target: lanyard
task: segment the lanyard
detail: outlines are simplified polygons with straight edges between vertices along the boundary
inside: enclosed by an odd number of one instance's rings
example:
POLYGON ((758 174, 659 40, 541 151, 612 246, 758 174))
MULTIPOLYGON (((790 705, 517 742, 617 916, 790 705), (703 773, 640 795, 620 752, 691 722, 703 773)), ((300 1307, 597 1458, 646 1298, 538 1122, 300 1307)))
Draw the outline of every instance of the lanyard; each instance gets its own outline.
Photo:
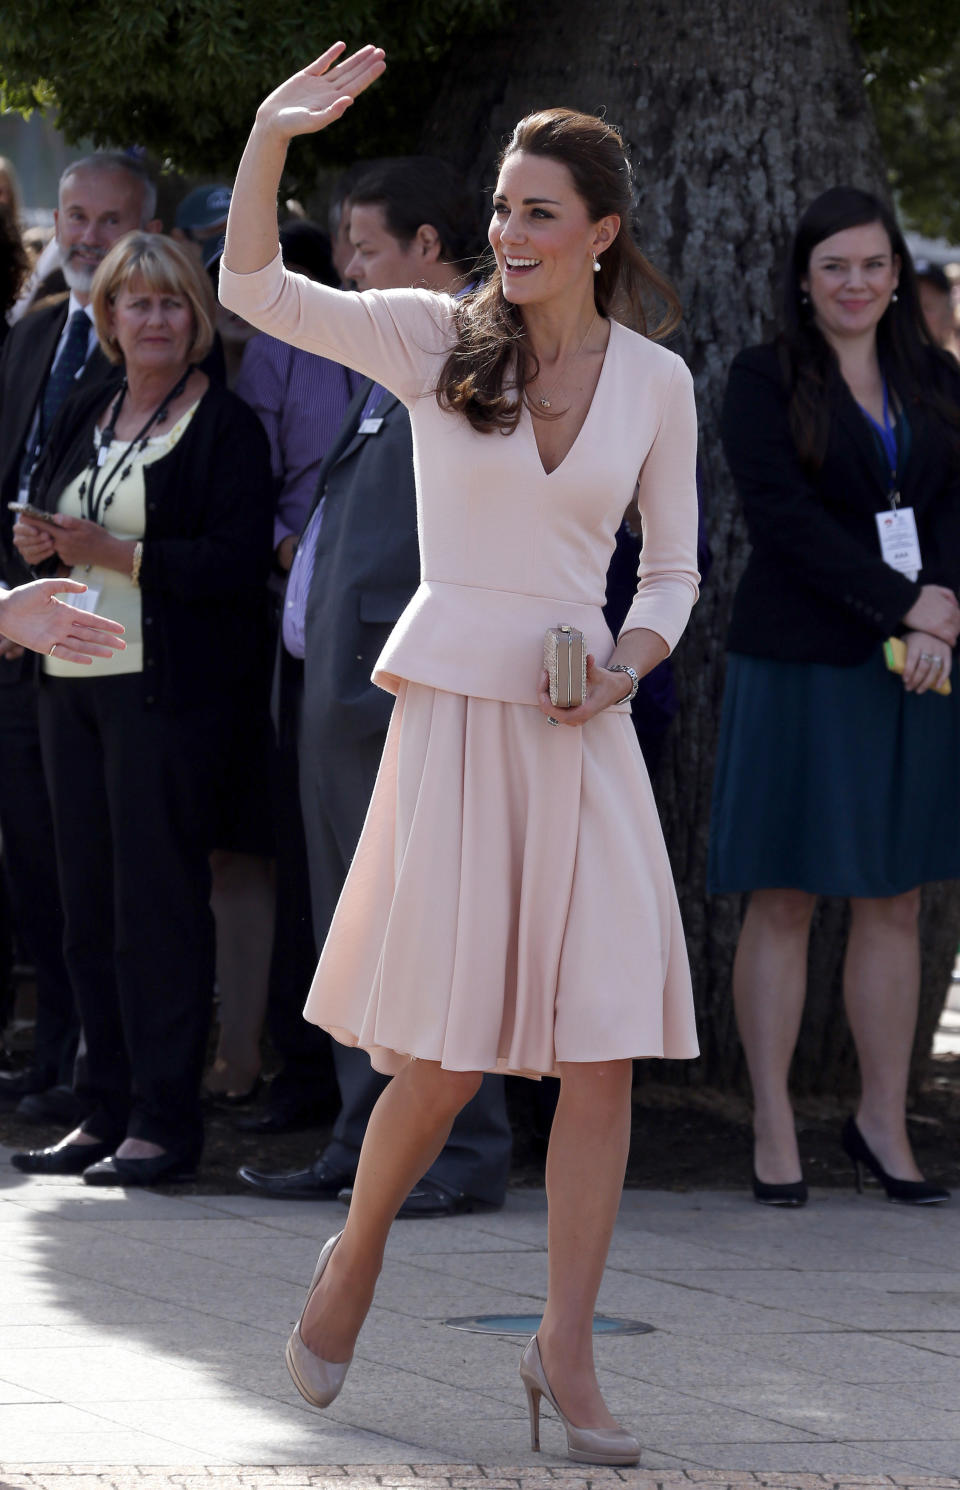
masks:
POLYGON ((125 379, 107 425, 102 432, 100 445, 90 463, 88 476, 81 485, 79 495, 82 508, 85 502, 89 521, 100 523, 101 507, 104 514, 113 501, 112 480, 114 488, 130 473, 132 463, 131 458, 137 446, 141 452, 146 446, 150 431, 155 424, 165 419, 171 404, 183 390, 193 369, 188 367, 176 384, 152 413, 104 478, 100 491, 97 491, 98 478, 109 457, 110 449, 127 388, 125 379))
POLYGON ((886 377, 882 376, 883 405, 883 422, 882 426, 861 404, 861 409, 879 438, 890 474, 890 482, 888 494, 892 509, 896 512, 900 501, 900 493, 898 487, 898 449, 895 425, 890 417, 888 387, 886 377))

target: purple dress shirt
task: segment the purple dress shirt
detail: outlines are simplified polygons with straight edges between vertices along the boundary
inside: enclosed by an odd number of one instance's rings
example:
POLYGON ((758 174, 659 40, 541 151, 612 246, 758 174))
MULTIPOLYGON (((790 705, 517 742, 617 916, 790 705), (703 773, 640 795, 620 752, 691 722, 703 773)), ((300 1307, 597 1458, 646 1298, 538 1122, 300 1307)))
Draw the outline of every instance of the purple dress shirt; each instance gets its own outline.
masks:
POLYGON ((295 347, 262 333, 247 343, 235 392, 257 412, 269 438, 272 469, 277 485, 274 533, 274 550, 288 536, 299 538, 313 505, 318 467, 338 432, 348 405, 365 379, 340 364, 295 347))
MULTIPOLYGON (((322 519, 324 501, 321 497, 311 517, 295 553, 285 592, 282 622, 282 635, 285 648, 292 655, 302 659, 305 655, 305 624, 307 600, 315 567, 316 543, 322 519)), ((385 390, 375 382, 371 388, 357 423, 357 428, 368 418, 372 416, 385 390)))

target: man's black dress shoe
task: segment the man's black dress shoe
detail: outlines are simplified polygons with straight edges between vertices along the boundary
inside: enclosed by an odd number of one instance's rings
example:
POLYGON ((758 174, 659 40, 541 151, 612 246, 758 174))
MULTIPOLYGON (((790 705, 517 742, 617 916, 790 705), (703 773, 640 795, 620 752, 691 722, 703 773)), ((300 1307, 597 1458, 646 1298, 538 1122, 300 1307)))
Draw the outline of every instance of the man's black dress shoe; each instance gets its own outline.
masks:
POLYGON ((19 1102, 23 1097, 30 1094, 42 1092, 50 1086, 50 1080, 45 1073, 36 1067, 31 1066, 12 1071, 0 1071, 0 1102, 19 1102))
POLYGON ((12 1153, 10 1163, 22 1173, 54 1175, 80 1175, 89 1166, 105 1159, 112 1154, 115 1145, 100 1143, 83 1144, 77 1143, 62 1143, 43 1149, 12 1153))
POLYGON ((238 1178, 257 1193, 281 1199, 334 1200, 345 1185, 352 1183, 353 1175, 348 1171, 338 1169, 320 1157, 309 1168, 292 1172, 266 1173, 244 1166, 238 1170, 238 1178))
MULTIPOLYGON (((476 1211, 491 1211, 500 1209, 502 1203, 484 1202, 464 1193, 450 1189, 434 1180, 424 1177, 407 1196, 397 1213, 397 1219, 425 1218, 466 1214, 476 1211)), ((352 1187, 344 1187, 336 1197, 348 1206, 352 1197, 352 1187)))
POLYGON ((233 1119, 232 1126, 239 1131, 261 1134, 281 1133, 299 1131, 318 1126, 322 1120, 313 1108, 308 1110, 298 1107, 277 1104, 268 1106, 258 1112, 242 1114, 233 1119))
POLYGON ((15 1110, 18 1116, 38 1124, 59 1124, 69 1129, 77 1127, 93 1112, 92 1104, 79 1096, 69 1086, 59 1085, 24 1096, 18 1103, 15 1110))
POLYGON ((155 1156, 139 1158, 121 1158, 115 1154, 101 1159, 83 1170, 83 1183, 94 1186, 112 1186, 139 1187, 192 1179, 196 1173, 196 1163, 172 1152, 165 1152, 155 1156))

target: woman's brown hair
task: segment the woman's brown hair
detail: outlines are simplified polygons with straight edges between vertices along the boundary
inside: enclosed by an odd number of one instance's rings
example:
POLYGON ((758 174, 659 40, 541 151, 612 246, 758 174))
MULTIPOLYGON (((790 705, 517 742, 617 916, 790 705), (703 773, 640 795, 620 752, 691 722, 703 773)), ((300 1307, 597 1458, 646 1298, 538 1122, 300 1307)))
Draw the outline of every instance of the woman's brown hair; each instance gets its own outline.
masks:
POLYGON ((787 261, 783 287, 782 325, 777 344, 782 373, 789 397, 789 427, 803 467, 815 480, 825 459, 834 409, 833 392, 841 375, 838 358, 817 325, 808 293, 803 290, 803 281, 808 277, 812 252, 824 240, 852 228, 876 223, 885 230, 893 257, 899 260, 899 278, 896 292, 875 329, 877 350, 883 372, 891 376, 908 403, 925 403, 942 422, 956 457, 960 459, 960 419, 955 396, 945 396, 940 385, 956 388, 958 366, 949 353, 936 346, 928 331, 922 313, 913 262, 904 235, 889 207, 874 194, 843 185, 825 190, 810 204, 799 221, 787 261))
MULTIPOLYGON (((500 157, 498 170, 515 151, 556 160, 566 166, 592 223, 612 214, 621 217, 620 231, 600 258, 601 271, 593 277, 597 313, 618 318, 654 340, 667 336, 679 322, 682 307, 671 283, 643 256, 632 235, 633 189, 632 175, 619 132, 601 119, 563 107, 531 113, 518 123, 500 157), (651 327, 646 308, 651 299, 661 301, 664 312, 651 327)), ((509 433, 516 428, 525 400, 525 385, 536 376, 537 364, 528 347, 521 311, 505 298, 496 261, 481 286, 457 303, 457 341, 444 366, 435 392, 441 408, 463 413, 476 430, 509 433)))

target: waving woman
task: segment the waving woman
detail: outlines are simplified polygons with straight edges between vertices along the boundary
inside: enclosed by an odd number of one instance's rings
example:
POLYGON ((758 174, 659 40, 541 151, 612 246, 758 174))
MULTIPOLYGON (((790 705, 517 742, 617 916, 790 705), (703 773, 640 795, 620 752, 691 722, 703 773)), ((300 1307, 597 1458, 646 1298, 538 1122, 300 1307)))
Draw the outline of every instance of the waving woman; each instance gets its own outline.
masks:
POLYGON ((491 277, 463 300, 421 290, 342 294, 283 271, 273 209, 289 138, 330 126, 384 69, 383 53, 371 46, 342 62, 339 44, 272 94, 260 108, 234 187, 220 298, 263 330, 350 365, 398 394, 411 413, 420 518, 422 582, 377 662, 373 678, 397 697, 374 798, 308 1001, 306 1015, 394 1076, 369 1120, 345 1230, 323 1248, 303 1316, 288 1345, 287 1362, 302 1395, 322 1407, 338 1393, 375 1287, 393 1214, 443 1145, 455 1114, 475 1093, 485 1070, 561 1077, 548 1158, 549 1278, 544 1319, 521 1362, 536 1447, 539 1401, 546 1396, 564 1419, 570 1456, 592 1462, 635 1463, 641 1448, 603 1403, 592 1353, 592 1314, 619 1202, 630 1133, 632 1057, 696 1054, 689 973, 669 863, 628 707, 639 678, 671 652, 697 595, 696 423, 690 376, 679 359, 617 317, 645 330, 642 296, 653 291, 675 308, 671 290, 640 254, 630 234, 631 174, 618 133, 600 120, 565 109, 544 110, 519 122, 503 154, 490 214, 491 277), (616 645, 602 618, 606 571, 619 523, 638 481, 646 538, 638 593, 616 645), (566 711, 551 704, 543 672, 544 632, 562 623, 582 632, 590 653, 584 702, 566 711))

